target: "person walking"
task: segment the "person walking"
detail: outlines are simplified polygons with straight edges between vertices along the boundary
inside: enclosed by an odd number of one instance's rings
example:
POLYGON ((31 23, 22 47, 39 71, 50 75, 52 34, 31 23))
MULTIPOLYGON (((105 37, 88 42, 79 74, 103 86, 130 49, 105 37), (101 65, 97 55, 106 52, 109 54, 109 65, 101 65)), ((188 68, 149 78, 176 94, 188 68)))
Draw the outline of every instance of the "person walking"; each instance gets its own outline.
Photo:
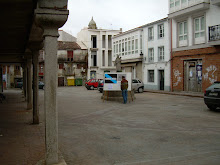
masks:
POLYGON ((127 92, 128 86, 128 82, 125 78, 125 76, 122 76, 121 86, 122 94, 124 102, 125 105, 127 102, 127 92))

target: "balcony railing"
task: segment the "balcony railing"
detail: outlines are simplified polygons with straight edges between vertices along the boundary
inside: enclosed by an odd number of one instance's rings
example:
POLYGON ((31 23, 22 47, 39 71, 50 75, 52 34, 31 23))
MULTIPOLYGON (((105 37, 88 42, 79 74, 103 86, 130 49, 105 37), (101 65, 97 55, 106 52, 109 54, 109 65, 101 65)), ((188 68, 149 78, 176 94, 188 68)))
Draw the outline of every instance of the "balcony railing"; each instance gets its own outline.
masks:
POLYGON ((210 26, 209 29, 209 41, 213 41, 220 40, 220 25, 216 25, 214 26, 210 26))

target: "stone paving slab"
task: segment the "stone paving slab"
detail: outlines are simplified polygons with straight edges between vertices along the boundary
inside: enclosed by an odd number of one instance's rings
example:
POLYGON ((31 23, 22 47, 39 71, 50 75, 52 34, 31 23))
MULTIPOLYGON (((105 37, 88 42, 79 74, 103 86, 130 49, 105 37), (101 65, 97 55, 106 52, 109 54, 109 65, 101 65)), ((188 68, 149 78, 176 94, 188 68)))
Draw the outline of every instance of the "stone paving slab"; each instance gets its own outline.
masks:
POLYGON ((32 125, 32 110, 26 110, 26 103, 22 95, 22 91, 19 89, 12 90, 5 90, 3 95, 6 95, 6 100, 0 103, 0 158, 0 165, 33 165, 37 163, 45 154, 44 139, 44 126, 42 123, 39 125, 32 125))
POLYGON ((142 93, 136 93, 136 100, 125 105, 118 101, 108 101, 102 102, 100 93, 95 90, 91 91, 84 88, 72 87, 74 88, 58 88, 59 129, 59 145, 67 164, 82 165, 110 165, 114 164, 123 165, 179 165, 216 165, 220 164, 220 145, 219 141, 220 137, 220 113, 209 111, 202 98, 196 97, 187 97, 183 96, 162 94, 146 92, 142 93))
MULTIPOLYGON (((60 87, 58 91, 59 131, 59 147, 65 160, 68 165, 106 165, 110 164, 125 165, 192 165, 220 165, 220 159, 220 126, 219 113, 209 111, 205 105, 202 98, 196 97, 192 98, 179 95, 176 96, 149 92, 139 93, 135 94, 136 100, 125 105, 118 101, 108 101, 102 102, 100 93, 96 90, 92 91, 88 91, 83 87, 60 87)), ((6 90, 7 101, 0 104, 0 165, 34 165, 45 156, 44 141, 44 131, 43 96, 44 92, 40 89, 40 125, 32 125, 32 111, 26 111, 26 104, 22 95, 21 90, 6 90)))

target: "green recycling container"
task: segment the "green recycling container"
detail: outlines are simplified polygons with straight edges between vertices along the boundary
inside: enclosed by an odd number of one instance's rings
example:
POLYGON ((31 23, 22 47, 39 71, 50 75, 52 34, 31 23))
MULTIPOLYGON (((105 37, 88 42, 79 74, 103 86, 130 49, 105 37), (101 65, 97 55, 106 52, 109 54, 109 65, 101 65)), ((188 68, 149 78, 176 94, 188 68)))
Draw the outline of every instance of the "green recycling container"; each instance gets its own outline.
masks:
POLYGON ((82 86, 82 79, 80 78, 76 78, 75 81, 75 86, 82 86))

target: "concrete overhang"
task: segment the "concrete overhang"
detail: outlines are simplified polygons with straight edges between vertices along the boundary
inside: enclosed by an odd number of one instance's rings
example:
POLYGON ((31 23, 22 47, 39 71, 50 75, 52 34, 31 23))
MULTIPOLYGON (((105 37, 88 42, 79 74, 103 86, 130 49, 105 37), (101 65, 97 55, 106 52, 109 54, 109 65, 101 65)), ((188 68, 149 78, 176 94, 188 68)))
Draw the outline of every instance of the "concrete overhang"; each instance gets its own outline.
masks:
POLYGON ((98 48, 90 48, 90 51, 94 51, 94 52, 98 51, 98 48))
POLYGON ((115 70, 117 68, 112 66, 113 67, 108 66, 110 67, 106 67, 102 66, 104 67, 100 67, 100 69, 105 70, 115 70))
POLYGON ((129 59, 123 60, 122 59, 121 64, 128 63, 142 62, 143 58, 141 57, 142 58, 129 59))
POLYGON ((17 55, 8 55, 0 58, 0 63, 21 63, 25 62, 25 58, 24 60, 23 56, 17 55))
POLYGON ((192 14, 202 11, 206 10, 210 8, 210 4, 208 3, 199 3, 201 4, 197 4, 193 6, 191 6, 187 8, 185 8, 181 10, 168 14, 168 18, 171 19, 173 19, 186 16, 192 14))
POLYGON ((36 8, 37 4, 37 0, 9 0, 5 1, 1 1, 0 4, 0 22, 2 23, 0 27, 1 34, 0 55, 0 63, 9 62, 23 62, 22 56, 23 56, 27 46, 33 21, 34 13, 34 9, 36 8))
MULTIPOLYGON (((144 57, 140 57, 140 58, 127 59, 123 59, 121 60, 121 64, 128 63, 142 62, 143 58, 144 57)), ((115 62, 114 60, 113 62, 115 62)))
POLYGON ((211 4, 215 5, 219 5, 220 7, 220 0, 211 0, 211 4))
POLYGON ((216 40, 218 41, 209 41, 209 45, 212 46, 219 46, 220 44, 220 40, 216 40))

